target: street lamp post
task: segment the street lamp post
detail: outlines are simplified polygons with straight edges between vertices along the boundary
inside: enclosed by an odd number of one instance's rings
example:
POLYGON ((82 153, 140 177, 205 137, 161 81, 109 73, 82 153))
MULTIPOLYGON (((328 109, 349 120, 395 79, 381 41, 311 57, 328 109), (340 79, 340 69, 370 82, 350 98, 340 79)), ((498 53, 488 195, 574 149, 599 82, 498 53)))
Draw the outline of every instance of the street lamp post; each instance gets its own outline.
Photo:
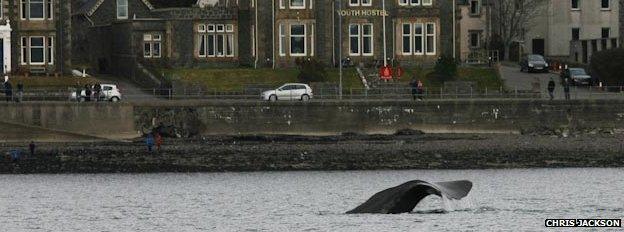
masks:
MULTIPOLYGON (((342 65, 343 67, 342 58, 342 16, 338 15, 339 17, 339 24, 338 28, 339 32, 339 37, 338 41, 339 45, 338 44, 339 49, 338 53, 339 61, 339 99, 342 100, 343 88, 342 84, 343 74, 342 65)), ((338 4, 339 4, 338 8, 338 12, 342 11, 342 1, 338 0, 338 4)))

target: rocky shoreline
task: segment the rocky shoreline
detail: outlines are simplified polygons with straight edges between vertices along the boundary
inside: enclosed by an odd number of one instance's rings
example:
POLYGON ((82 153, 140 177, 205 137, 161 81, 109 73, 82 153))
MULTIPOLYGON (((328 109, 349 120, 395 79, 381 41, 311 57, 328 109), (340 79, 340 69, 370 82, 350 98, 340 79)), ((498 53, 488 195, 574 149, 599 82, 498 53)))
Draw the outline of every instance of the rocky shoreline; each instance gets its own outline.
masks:
POLYGON ((569 136, 553 135, 447 134, 424 134, 412 131, 405 131, 390 135, 375 135, 345 134, 338 136, 214 136, 191 139, 165 139, 163 148, 160 152, 148 153, 142 141, 126 142, 66 142, 38 144, 35 156, 25 155, 18 161, 12 161, 6 153, 10 150, 17 148, 28 154, 27 144, 13 143, 0 144, 0 151, 3 157, 0 161, 0 173, 9 174, 34 173, 119 173, 265 171, 335 170, 420 169, 477 169, 510 168, 571 167, 624 167, 624 135, 611 133, 583 134, 569 136))

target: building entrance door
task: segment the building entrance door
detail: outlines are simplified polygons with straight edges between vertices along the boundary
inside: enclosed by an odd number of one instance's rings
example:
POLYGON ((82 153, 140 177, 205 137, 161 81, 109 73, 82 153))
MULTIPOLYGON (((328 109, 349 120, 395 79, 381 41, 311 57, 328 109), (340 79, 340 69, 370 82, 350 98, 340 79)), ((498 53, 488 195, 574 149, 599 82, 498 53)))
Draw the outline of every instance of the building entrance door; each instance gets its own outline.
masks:
POLYGON ((532 42, 532 53, 534 54, 538 54, 544 56, 545 54, 545 40, 543 39, 533 39, 532 42))

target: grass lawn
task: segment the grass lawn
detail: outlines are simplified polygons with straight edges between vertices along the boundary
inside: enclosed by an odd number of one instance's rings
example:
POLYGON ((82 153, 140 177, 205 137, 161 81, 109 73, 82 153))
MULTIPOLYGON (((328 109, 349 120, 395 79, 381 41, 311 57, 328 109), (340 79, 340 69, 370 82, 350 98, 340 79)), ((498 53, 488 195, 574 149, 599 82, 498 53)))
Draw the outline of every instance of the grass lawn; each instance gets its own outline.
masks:
MULTIPOLYGON (((242 91, 245 85, 268 85, 277 87, 285 83, 298 82, 297 76, 299 72, 296 68, 275 70, 271 69, 260 69, 240 68, 238 69, 173 69, 163 70, 165 75, 174 79, 189 83, 197 84, 205 87, 209 89, 214 89, 220 91, 242 91)), ((343 84, 345 88, 362 88, 362 84, 354 68, 343 69, 343 84)), ((328 69, 328 82, 339 83, 339 73, 338 69, 328 69)))
POLYGON ((27 78, 22 76, 13 76, 9 80, 15 89, 18 83, 23 83, 25 90, 32 89, 41 89, 60 90, 64 90, 70 87, 80 86, 84 86, 86 84, 92 84, 98 82, 96 79, 92 78, 73 77, 69 76, 57 77, 46 77, 32 76, 27 78))
MULTIPOLYGON (((220 91, 242 91, 246 85, 269 85, 277 87, 283 83, 298 82, 297 78, 298 70, 294 68, 277 70, 269 69, 234 68, 236 69, 170 69, 162 70, 167 76, 180 81, 199 85, 208 89, 212 89, 220 91)), ((504 84, 494 69, 474 67, 458 67, 458 81, 472 81, 476 82, 479 88, 497 89, 504 84)), ((427 79, 427 74, 431 72, 431 69, 410 68, 405 68, 405 73, 399 82, 403 83, 407 86, 412 77, 422 80, 425 86, 431 88, 439 88, 440 84, 433 80, 427 79)), ((363 86, 355 68, 345 68, 343 71, 343 85, 345 90, 354 89, 362 89, 363 86)), ((339 72, 337 68, 327 69, 328 75, 328 82, 335 83, 339 83, 339 72)))

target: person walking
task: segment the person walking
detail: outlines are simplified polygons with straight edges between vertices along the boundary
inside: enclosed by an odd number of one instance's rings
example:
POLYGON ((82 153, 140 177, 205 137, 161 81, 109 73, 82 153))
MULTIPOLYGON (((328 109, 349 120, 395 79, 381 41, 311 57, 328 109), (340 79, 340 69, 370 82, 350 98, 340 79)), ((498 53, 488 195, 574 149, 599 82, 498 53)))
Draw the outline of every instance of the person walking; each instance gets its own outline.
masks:
POLYGON ((570 94, 570 87, 569 80, 567 77, 564 82, 564 90, 565 98, 566 100, 570 100, 571 99, 570 94))
POLYGON ((24 86, 20 81, 17 86, 18 91, 17 94, 17 99, 16 97, 17 102, 21 102, 23 101, 24 87, 24 86))
POLYGON ((153 148, 154 144, 154 137, 152 133, 150 133, 146 136, 145 141, 146 145, 149 153, 152 153, 153 148))
POLYGON ((423 93, 424 95, 424 85, 422 81, 420 80, 417 81, 417 86, 418 98, 420 101, 424 100, 423 93))
POLYGON ((163 141, 162 137, 160 133, 156 133, 155 140, 156 138, 156 148, 159 153, 161 150, 161 148, 163 141))
POLYGON ((550 99, 551 100, 555 99, 554 98, 554 92, 556 84, 555 83, 552 77, 551 77, 549 82, 548 85, 547 89, 549 93, 550 99))
POLYGON ((34 142, 35 141, 31 141, 29 145, 30 155, 33 156, 35 155, 35 150, 36 146, 34 142))
POLYGON ((417 99, 418 92, 417 89, 418 83, 415 77, 410 81, 409 85, 411 89, 411 93, 414 101, 418 100, 417 99))

